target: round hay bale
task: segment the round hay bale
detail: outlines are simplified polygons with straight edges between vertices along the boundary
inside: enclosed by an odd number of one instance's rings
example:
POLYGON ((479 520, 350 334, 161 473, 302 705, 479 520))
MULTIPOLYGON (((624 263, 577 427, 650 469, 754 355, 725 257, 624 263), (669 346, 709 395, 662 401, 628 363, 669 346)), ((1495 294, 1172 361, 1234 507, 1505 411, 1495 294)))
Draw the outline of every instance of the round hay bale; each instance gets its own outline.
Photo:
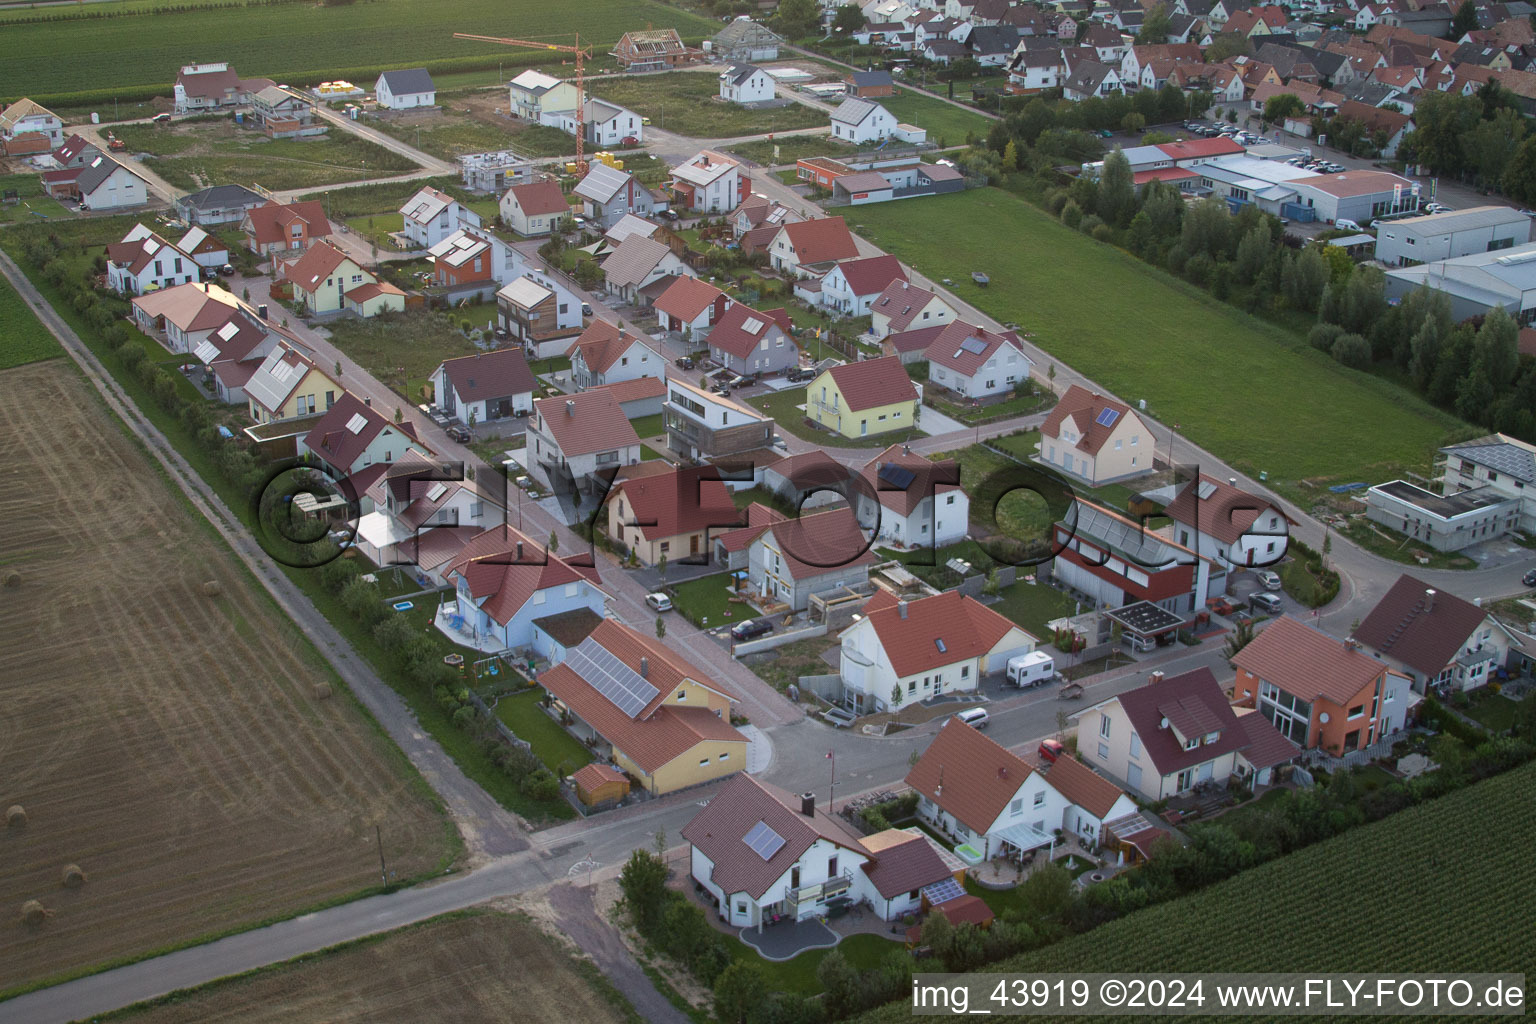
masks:
POLYGON ((3 581, 4 587, 13 589, 19 587, 22 581, 20 573, 14 569, 5 574, 3 581))
POLYGON ((332 690, 331 685, 327 682, 314 683, 312 689, 315 699, 320 700, 328 700, 332 695, 332 690))
POLYGON ((221 592, 221 586, 218 581, 210 580, 202 584, 202 590, 205 595, 211 597, 218 596, 221 592))
POLYGON ((8 827, 16 828, 24 826, 27 822, 27 814, 24 808, 20 804, 10 806, 6 813, 6 822, 8 827))
POLYGON ((21 907, 21 920, 26 924, 35 926, 42 924, 45 919, 52 915, 52 911, 45 908, 39 900, 28 900, 21 907))
POLYGON ((75 888, 87 881, 87 877, 81 868, 76 864, 71 863, 64 866, 61 875, 62 885, 67 888, 75 888))

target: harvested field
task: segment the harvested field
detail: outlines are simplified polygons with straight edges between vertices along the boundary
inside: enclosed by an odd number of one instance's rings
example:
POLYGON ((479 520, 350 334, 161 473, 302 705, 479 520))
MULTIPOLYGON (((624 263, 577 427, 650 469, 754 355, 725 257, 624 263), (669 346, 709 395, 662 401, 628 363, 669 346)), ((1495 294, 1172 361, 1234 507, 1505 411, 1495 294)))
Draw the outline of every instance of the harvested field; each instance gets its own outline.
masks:
POLYGON ((27 821, 0 833, 0 993, 350 897, 380 882, 374 826, 381 823, 388 868, 400 881, 442 869, 457 846, 435 799, 398 749, 361 712, 315 651, 166 482, 70 364, 50 361, 0 372, 0 452, 17 483, 0 496, 0 570, 20 581, 0 592, 0 635, 6 638, 5 670, 0 675, 0 806, 22 805, 27 821), (52 913, 35 929, 18 924, 19 907, 34 898, 52 913), (83 870, 84 883, 66 888, 60 875, 71 863, 83 870), (333 696, 317 697, 317 683, 329 683, 333 696))
POLYGON ((463 1024, 499 1024, 510 1020, 581 1024, 622 1024, 633 1017, 609 1000, 623 1001, 616 991, 598 979, 595 968, 567 953, 527 919, 497 912, 474 912, 443 918, 227 982, 217 983, 171 1002, 112 1018, 137 1024, 170 1024, 239 1021, 243 1024, 443 1020, 463 1024))

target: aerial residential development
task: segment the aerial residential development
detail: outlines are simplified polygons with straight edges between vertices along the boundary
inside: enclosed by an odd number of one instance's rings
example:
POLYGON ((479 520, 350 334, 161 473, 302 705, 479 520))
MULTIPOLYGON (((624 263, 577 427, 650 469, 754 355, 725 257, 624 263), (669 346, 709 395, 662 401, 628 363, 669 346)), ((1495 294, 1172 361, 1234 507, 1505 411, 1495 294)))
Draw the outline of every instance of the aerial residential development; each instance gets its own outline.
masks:
MULTIPOLYGON (((996 1011, 997 978, 1062 977, 1031 1014, 1115 1016, 1125 1004, 1066 1001, 1092 975, 1272 984, 1334 975, 1475 985, 1490 1020, 1527 998, 1536 701, 1536 8, 1516 3, 948 0, 529 3, 350 3, 169 6, 105 0, 0 10, 0 432, 14 499, 0 504, 0 903, 0 1020, 819 1023, 996 1011)), ((1440 1020, 1460 1009, 1396 989, 1370 1011, 1440 1020)))

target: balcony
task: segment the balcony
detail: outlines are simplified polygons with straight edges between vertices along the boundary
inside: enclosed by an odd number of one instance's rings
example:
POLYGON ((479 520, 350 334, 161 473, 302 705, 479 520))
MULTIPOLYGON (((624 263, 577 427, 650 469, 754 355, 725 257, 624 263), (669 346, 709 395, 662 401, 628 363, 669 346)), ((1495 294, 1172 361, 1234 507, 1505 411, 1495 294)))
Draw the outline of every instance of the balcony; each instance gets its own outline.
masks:
POLYGON ((851 888, 852 879, 851 870, 845 869, 842 875, 821 883, 817 883, 786 891, 785 902, 793 915, 802 904, 823 902, 845 893, 851 888))

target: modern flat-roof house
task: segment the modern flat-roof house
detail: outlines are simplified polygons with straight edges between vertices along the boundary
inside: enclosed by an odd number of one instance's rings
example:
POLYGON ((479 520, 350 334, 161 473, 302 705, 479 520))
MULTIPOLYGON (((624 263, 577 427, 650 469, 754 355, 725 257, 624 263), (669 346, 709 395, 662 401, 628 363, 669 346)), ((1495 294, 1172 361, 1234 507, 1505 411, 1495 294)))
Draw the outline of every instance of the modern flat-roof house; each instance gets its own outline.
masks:
POLYGON ((1501 206, 1483 206, 1470 209, 1384 221, 1378 227, 1375 254, 1376 259, 1389 266, 1404 266, 1469 255, 1506 250, 1531 242, 1531 217, 1516 210, 1501 206))
POLYGON ((694 386, 678 378, 667 380, 667 398, 663 410, 670 451, 681 458, 697 460, 715 458, 768 448, 775 428, 772 418, 750 407, 694 386))
POLYGON ((1272 783, 1272 769, 1296 758, 1302 745, 1289 740, 1261 713, 1232 708, 1211 670, 1203 667, 1172 677, 1154 671, 1147 684, 1091 706, 1078 715, 1078 751, 1093 768, 1124 784, 1128 791, 1154 803, 1185 792, 1204 782, 1224 783, 1233 776, 1251 781, 1255 788, 1272 783))
POLYGON ((860 438, 895 430, 903 430, 916 426, 918 393, 901 360, 893 355, 876 359, 843 364, 825 370, 811 381, 806 390, 806 417, 822 427, 847 438, 860 438))
POLYGON ((748 580, 753 592, 767 600, 781 602, 793 611, 805 611, 813 595, 867 582, 869 566, 878 561, 870 548, 870 540, 849 508, 836 508, 772 524, 748 548, 748 580))
POLYGON ((622 479, 607 494, 606 533, 623 549, 632 552, 643 565, 654 566, 664 558, 674 564, 708 564, 713 550, 713 538, 738 527, 741 517, 717 469, 711 466, 672 469, 668 472, 622 479))
POLYGON ((877 539, 899 548, 936 548, 959 542, 966 537, 969 526, 969 498, 960 487, 959 465, 952 459, 933 460, 911 450, 910 445, 891 445, 863 467, 861 473, 869 492, 854 490, 850 495, 861 522, 869 523, 875 520, 877 511, 869 504, 879 502, 877 539))
POLYGON ((1448 295, 1451 302, 1451 313, 1454 321, 1484 315, 1496 306, 1501 306, 1523 326, 1536 321, 1536 244, 1525 244, 1508 249, 1459 256, 1386 271, 1386 294, 1389 299, 1400 299, 1418 287, 1425 286, 1448 295))
POLYGON ((863 617, 840 633, 839 673, 843 686, 843 698, 858 715, 883 711, 947 694, 978 691, 984 675, 1002 675, 1010 658, 1033 652, 1037 641, 1029 632, 974 599, 953 591, 913 600, 901 600, 883 588, 865 605, 863 617))
POLYGON ((1011 393, 1021 383, 1029 380, 1032 363, 1022 349, 1022 343, 1013 331, 999 333, 959 321, 953 321, 944 327, 927 347, 931 381, 963 398, 980 399, 1011 393))
POLYGON ((445 360, 430 374, 435 404, 448 415, 469 424, 484 423, 531 411, 535 380, 522 351, 515 347, 445 360))
MULTIPOLYGON (((878 338, 917 329, 946 324, 954 320, 957 315, 953 307, 932 292, 903 280, 891 282, 871 304, 869 309, 872 319, 871 334, 878 338)), ((917 361, 926 356, 920 356, 910 361, 917 361)))
POLYGON ((429 72, 423 68, 383 72, 375 82, 375 93, 379 106, 394 110, 410 109, 434 106, 436 89, 429 72))
POLYGON ((1052 574, 1105 609, 1116 609, 1146 601, 1187 623, 1205 607, 1206 599, 1226 592, 1227 571, 1212 560, 1198 555, 1194 550, 1144 530, 1140 522, 1078 497, 1066 517, 1054 527, 1058 551, 1052 563, 1052 574))
POLYGON ((1168 529, 1176 542, 1229 569, 1273 565, 1285 555, 1288 545, 1288 527, 1294 523, 1277 504, 1266 498, 1251 494, 1236 487, 1234 482, 1226 483, 1201 473, 1198 478, 1175 486, 1165 503, 1164 514, 1173 521, 1168 529))
POLYGON ((731 709, 737 698, 733 691, 676 654, 671 648, 613 619, 603 619, 579 645, 567 649, 563 662, 541 673, 536 682, 549 693, 558 708, 571 714, 573 733, 601 744, 598 750, 648 792, 659 795, 742 772, 746 766, 747 737, 730 725, 731 709))
POLYGON ((1523 499, 1506 495, 1488 485, 1441 495, 1404 480, 1394 480, 1373 486, 1366 492, 1367 516, 1431 549, 1448 552, 1496 539, 1518 529, 1523 499))
POLYGON ((525 266, 520 275, 510 280, 496 292, 499 325, 524 345, 536 359, 565 354, 582 325, 581 299, 554 276, 525 266))
POLYGON ((1363 652, 1355 638, 1337 639, 1286 615, 1267 625, 1230 660, 1237 671, 1232 689, 1233 703, 1256 708, 1282 734, 1302 748, 1319 748, 1337 757, 1369 746, 1404 729, 1413 698, 1411 679, 1363 652))
POLYGON ((269 86, 252 95, 252 116, 269 138, 293 138, 323 134, 329 130, 329 122, 315 122, 315 101, 292 91, 276 86, 269 86))
POLYGON ((1153 472, 1156 439, 1135 411, 1123 403, 1073 383, 1061 397, 1042 426, 1040 448, 1035 460, 1095 487, 1153 472))
POLYGON ((1487 487, 1494 493, 1520 501, 1518 529, 1529 535, 1536 535, 1536 445, 1505 434, 1494 434, 1440 449, 1442 460, 1441 491, 1448 496, 1487 487))
POLYGON ((524 237, 536 237, 550 234, 559 223, 571 214, 571 205, 557 182, 550 180, 509 187, 499 202, 499 217, 504 224, 524 237))
POLYGON ((1437 590, 1404 573, 1354 630, 1354 636, 1367 652, 1410 679, 1415 690, 1423 694, 1430 687, 1442 690, 1471 690, 1494 681, 1499 669, 1510 668, 1519 671, 1535 653, 1488 611, 1452 594, 1437 590))
POLYGON ((508 525, 497 525, 486 529, 467 543, 440 573, 455 590, 455 601, 437 613, 447 633, 456 640, 469 633, 482 646, 490 639, 507 650, 533 650, 548 658, 534 621, 584 608, 600 617, 604 612, 607 595, 599 588, 593 570, 577 569, 538 542, 508 525))
POLYGON ((700 213, 728 213, 736 208, 749 191, 749 178, 741 172, 740 163, 727 155, 710 150, 703 150, 672 169, 671 188, 682 208, 700 213))
POLYGON ((594 318, 566 354, 571 358, 572 379, 578 390, 619 383, 644 377, 665 378, 665 359, 639 336, 599 318, 594 318))
POLYGON ((637 464, 640 460, 640 441, 616 398, 607 389, 601 388, 570 395, 536 400, 527 428, 527 453, 531 458, 528 465, 531 474, 545 487, 558 493, 601 494, 607 491, 607 482, 594 479, 599 472, 637 464))
POLYGON ((798 365, 800 352, 790 334, 791 321, 783 307, 760 312, 742 303, 732 303, 721 315, 707 337, 711 358, 722 366, 740 374, 777 374, 798 365))

